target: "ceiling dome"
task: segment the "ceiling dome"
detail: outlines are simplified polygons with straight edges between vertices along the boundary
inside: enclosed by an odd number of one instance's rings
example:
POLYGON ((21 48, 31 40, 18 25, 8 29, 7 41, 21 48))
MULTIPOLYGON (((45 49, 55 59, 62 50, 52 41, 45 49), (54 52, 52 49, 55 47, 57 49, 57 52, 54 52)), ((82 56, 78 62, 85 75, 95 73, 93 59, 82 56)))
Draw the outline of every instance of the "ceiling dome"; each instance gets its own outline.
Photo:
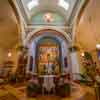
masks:
POLYGON ((58 13, 54 12, 40 12, 32 16, 29 22, 29 24, 34 25, 52 25, 59 26, 57 25, 61 26, 64 26, 66 24, 65 21, 64 17, 58 13))
POLYGON ((58 13, 63 16, 67 24, 68 24, 70 23, 71 25, 71 21, 72 23, 75 16, 78 12, 79 10, 85 2, 87 0, 73 0, 75 1, 71 0, 17 0, 17 1, 21 11, 22 11, 23 16, 27 22, 28 23, 32 16, 35 15, 37 14, 35 13, 44 12, 54 12, 58 13))

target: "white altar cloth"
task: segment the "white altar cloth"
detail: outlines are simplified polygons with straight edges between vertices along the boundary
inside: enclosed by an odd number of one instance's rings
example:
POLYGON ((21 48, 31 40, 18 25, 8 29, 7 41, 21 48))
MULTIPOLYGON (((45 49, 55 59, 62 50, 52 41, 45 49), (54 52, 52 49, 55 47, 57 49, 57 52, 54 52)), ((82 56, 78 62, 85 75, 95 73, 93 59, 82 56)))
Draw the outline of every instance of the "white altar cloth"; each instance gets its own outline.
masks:
POLYGON ((54 77, 57 77, 54 75, 42 75, 39 77, 43 77, 43 88, 45 88, 49 93, 53 87, 54 88, 55 88, 54 79, 54 77))

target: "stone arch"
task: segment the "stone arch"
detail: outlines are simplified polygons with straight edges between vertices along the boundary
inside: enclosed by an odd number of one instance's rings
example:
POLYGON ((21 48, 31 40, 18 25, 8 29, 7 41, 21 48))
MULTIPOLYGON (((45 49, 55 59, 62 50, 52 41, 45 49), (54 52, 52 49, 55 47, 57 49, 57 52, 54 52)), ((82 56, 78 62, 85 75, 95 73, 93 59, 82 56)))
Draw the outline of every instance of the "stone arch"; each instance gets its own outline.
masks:
POLYGON ((55 27, 41 27, 43 28, 36 29, 29 33, 28 34, 25 40, 25 43, 26 45, 31 42, 31 40, 38 36, 42 33, 47 31, 55 33, 54 32, 56 33, 54 34, 59 34, 57 35, 63 37, 71 46, 72 41, 68 34, 66 32, 59 29, 55 27))
MULTIPOLYGON (((36 61, 35 57, 36 59, 36 46, 39 40, 45 37, 51 37, 52 39, 52 37, 57 39, 61 44, 61 56, 62 54, 61 62, 62 66, 65 66, 64 65, 64 58, 68 56, 69 59, 70 57, 69 58, 69 53, 68 49, 71 44, 70 39, 69 41, 68 37, 63 36, 63 34, 62 33, 55 30, 49 29, 43 29, 45 30, 35 31, 37 32, 33 34, 29 37, 28 38, 27 42, 26 40, 28 48, 30 48, 30 52, 29 50, 31 56, 31 53, 33 55, 34 63, 36 62, 35 59, 36 61), (46 33, 47 32, 49 33, 46 33)), ((35 67, 35 63, 33 66, 33 70, 31 71, 33 71, 35 67)), ((62 67, 62 71, 66 70, 63 68, 65 67, 62 67)), ((70 66, 70 62, 68 65, 68 66, 70 66)), ((69 67, 69 71, 70 69, 70 67, 69 67)), ((67 61, 69 62, 71 61, 67 61)))

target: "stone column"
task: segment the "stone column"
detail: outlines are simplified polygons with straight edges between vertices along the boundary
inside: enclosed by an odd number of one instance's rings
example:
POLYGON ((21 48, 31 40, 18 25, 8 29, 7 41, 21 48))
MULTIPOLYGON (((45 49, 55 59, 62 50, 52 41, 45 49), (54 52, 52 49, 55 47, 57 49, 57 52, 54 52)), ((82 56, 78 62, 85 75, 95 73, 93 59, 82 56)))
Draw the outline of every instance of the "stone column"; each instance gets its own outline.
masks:
POLYGON ((67 58, 68 60, 69 59, 68 56, 68 50, 67 43, 64 41, 62 41, 61 46, 62 60, 61 58, 62 64, 62 68, 63 66, 62 70, 63 74, 64 72, 68 72, 68 71, 69 67, 68 69, 69 65, 67 58), (65 62, 64 61, 66 57, 67 59, 65 60, 67 60, 66 63, 67 61, 67 66, 65 66, 65 62))
POLYGON ((36 48, 37 50, 36 46, 36 42, 34 41, 33 41, 30 49, 32 49, 30 51, 31 55, 33 58, 33 59, 32 72, 33 73, 35 73, 35 70, 37 66, 36 65, 36 48))
POLYGON ((73 80, 77 80, 78 79, 78 75, 76 75, 80 73, 80 71, 79 64, 77 55, 77 51, 72 51, 70 55, 71 61, 71 66, 72 74, 72 78, 73 80))

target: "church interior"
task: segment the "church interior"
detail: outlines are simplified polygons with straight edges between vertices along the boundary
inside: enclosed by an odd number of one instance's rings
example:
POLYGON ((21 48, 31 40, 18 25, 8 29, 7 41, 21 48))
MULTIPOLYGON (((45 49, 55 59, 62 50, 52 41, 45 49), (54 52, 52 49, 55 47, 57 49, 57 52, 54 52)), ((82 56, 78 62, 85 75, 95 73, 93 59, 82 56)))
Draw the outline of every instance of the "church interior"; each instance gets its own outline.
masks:
POLYGON ((0 100, 90 100, 100 100, 100 27, 99 29, 100 23, 100 0, 0 0, 0 100))

